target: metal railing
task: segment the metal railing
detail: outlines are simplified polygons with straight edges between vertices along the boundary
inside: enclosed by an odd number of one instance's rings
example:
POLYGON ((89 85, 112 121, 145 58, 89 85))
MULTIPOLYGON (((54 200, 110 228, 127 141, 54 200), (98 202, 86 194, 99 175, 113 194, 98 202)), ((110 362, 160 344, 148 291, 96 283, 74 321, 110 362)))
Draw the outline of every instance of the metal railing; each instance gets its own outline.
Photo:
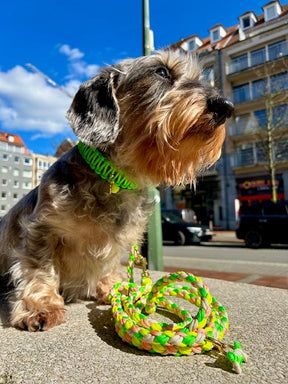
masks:
POLYGON ((226 75, 230 75, 244 70, 270 61, 276 60, 280 58, 288 56, 287 41, 280 41, 282 42, 274 43, 254 51, 250 51, 244 54, 231 59, 231 63, 226 65, 226 75))

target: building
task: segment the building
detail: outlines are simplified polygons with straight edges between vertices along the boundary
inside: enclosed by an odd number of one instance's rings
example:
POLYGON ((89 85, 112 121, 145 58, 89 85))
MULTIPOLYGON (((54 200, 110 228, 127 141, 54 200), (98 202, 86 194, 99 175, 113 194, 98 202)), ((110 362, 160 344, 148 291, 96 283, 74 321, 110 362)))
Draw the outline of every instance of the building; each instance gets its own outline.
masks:
POLYGON ((0 219, 9 211, 9 209, 13 206, 25 195, 32 189, 32 156, 25 145, 20 136, 0 131, 0 170, 1 174, 0 185, 0 219))
POLYGON ((0 170, 1 174, 0 185, 0 219, 24 196, 39 184, 44 173, 57 159, 57 157, 47 155, 35 154, 30 153, 20 136, 18 135, 6 132, 0 131, 0 170))
POLYGON ((171 45, 169 49, 189 51, 195 53, 203 64, 203 76, 209 83, 218 87, 224 95, 232 99, 235 106, 235 114, 226 124, 227 133, 222 156, 212 173, 205 175, 199 183, 196 194, 192 194, 187 190, 176 194, 177 200, 200 211, 200 216, 205 217, 209 212, 213 212, 215 224, 227 229, 235 229, 238 208, 271 199, 269 160, 266 150, 269 144, 272 149, 272 163, 274 167, 278 200, 288 200, 288 63, 288 4, 283 5, 278 1, 272 1, 262 6, 263 14, 258 16, 252 11, 248 11, 238 17, 238 24, 228 28, 218 23, 210 29, 208 37, 203 39, 195 34, 171 45), (267 128, 273 131, 271 142, 266 137, 267 128))
POLYGON ((32 188, 35 188, 40 182, 42 177, 45 172, 57 159, 57 157, 54 157, 49 155, 33 154, 32 157, 33 161, 33 165, 32 170, 33 168, 32 175, 32 188))

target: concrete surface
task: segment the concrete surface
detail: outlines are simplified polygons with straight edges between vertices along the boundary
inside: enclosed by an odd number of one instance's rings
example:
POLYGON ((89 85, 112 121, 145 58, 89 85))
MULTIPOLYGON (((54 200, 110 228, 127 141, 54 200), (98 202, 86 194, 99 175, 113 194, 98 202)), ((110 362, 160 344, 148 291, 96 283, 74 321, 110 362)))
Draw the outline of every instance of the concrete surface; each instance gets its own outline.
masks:
MULTIPOLYGON (((33 333, 17 330, 8 326, 7 314, 8 310, 4 295, 0 296, 0 383, 48 384, 53 383, 85 384, 92 383, 135 384, 194 383, 213 384, 220 383, 283 384, 288 382, 287 352, 288 336, 288 324, 287 320, 288 295, 286 290, 277 289, 211 279, 207 278, 203 281, 208 284, 212 295, 225 306, 230 318, 230 329, 224 339, 228 343, 241 342, 243 349, 250 357, 250 363, 242 365, 244 371, 240 376, 232 372, 230 362, 223 357, 211 352, 205 355, 193 355, 180 357, 151 355, 123 343, 114 330, 114 325, 109 306, 96 306, 94 302, 81 302, 67 306, 67 323, 45 332, 33 333)), ((162 276, 163 272, 152 272, 153 281, 162 276)))

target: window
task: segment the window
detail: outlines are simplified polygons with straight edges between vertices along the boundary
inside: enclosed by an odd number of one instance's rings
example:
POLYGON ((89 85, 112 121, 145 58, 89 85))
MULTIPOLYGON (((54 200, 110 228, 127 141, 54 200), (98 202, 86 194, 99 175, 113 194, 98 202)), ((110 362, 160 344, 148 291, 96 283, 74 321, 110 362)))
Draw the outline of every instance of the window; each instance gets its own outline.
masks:
POLYGON ((232 58, 232 72, 237 72, 242 70, 248 67, 248 56, 246 52, 245 54, 232 58))
POLYGON ((284 72, 270 77, 270 85, 271 91, 272 93, 276 93, 281 91, 288 90, 288 73, 286 72, 284 72))
POLYGON ((233 88, 233 94, 234 102, 237 103, 245 102, 250 100, 250 96, 249 83, 247 83, 242 85, 234 87, 233 88))
POLYGON ((265 95, 266 87, 266 80, 265 82, 262 78, 261 80, 253 81, 252 84, 252 98, 254 99, 262 97, 265 95))
POLYGON ((1 198, 4 199, 8 198, 7 197, 7 192, 2 192, 1 194, 1 198))
POLYGON ((14 188, 19 188, 19 181, 18 180, 14 180, 14 184, 13 182, 14 188))
POLYGON ((17 193, 13 193, 13 199, 17 199, 18 198, 18 194, 17 193))
POLYGON ((13 176, 19 176, 20 174, 20 170, 16 168, 14 169, 13 170, 13 176))
POLYGON ((3 186, 7 185, 7 179, 2 179, 2 184, 3 186))
POLYGON ((287 44, 285 40, 278 42, 268 45, 268 50, 269 60, 273 60, 287 55, 287 44))
POLYGON ((218 41, 220 38, 220 34, 219 29, 212 31, 212 43, 218 41))
POLYGON ((279 161, 287 161, 288 159, 288 144, 287 140, 281 140, 277 142, 276 147, 276 159, 279 161))
POLYGON ((14 162, 17 163, 19 163, 20 159, 19 156, 15 156, 14 158, 14 162))
POLYGON ((267 20, 270 20, 276 17, 277 17, 276 10, 274 5, 271 6, 266 8, 267 20))
POLYGON ((280 128, 287 127, 288 125, 288 104, 282 104, 284 105, 280 105, 274 108, 273 109, 272 114, 273 112, 273 127, 276 128, 280 128))
POLYGON ((236 135, 240 135, 250 131, 250 125, 249 121, 250 119, 250 115, 248 114, 245 114, 241 115, 237 115, 235 118, 235 133, 236 135))
POLYGON ((8 159, 8 154, 3 154, 2 157, 4 161, 7 161, 8 159))
POLYGON ((2 170, 1 168, 2 173, 8 173, 8 167, 6 166, 2 166, 2 170))
POLYGON ((189 51, 193 51, 197 49, 195 42, 195 40, 191 40, 191 42, 190 40, 188 44, 189 50, 189 51))
POLYGON ((269 21, 274 19, 278 17, 281 13, 281 9, 278 1, 276 1, 271 4, 264 7, 264 9, 265 21, 269 21))
POLYGON ((265 148, 265 143, 259 142, 257 143, 256 144, 256 149, 257 163, 267 163, 267 156, 265 148))
POLYGON ((1 205, 1 211, 5 211, 6 209, 6 205, 1 205))
POLYGON ((244 144, 238 147, 237 147, 236 151, 237 159, 237 165, 240 166, 250 165, 254 164, 253 148, 253 144, 249 143, 251 144, 244 144))
POLYGON ((251 66, 254 66, 262 63, 266 61, 266 52, 265 47, 252 51, 251 52, 250 56, 251 60, 251 66))
POLYGON ((23 182, 23 189, 31 189, 32 187, 32 186, 31 182, 23 182))
POLYGON ((31 165, 31 159, 29 158, 24 158, 24 164, 27 165, 31 165))
POLYGON ((265 108, 264 110, 254 111, 254 115, 257 120, 259 128, 264 129, 267 125, 267 116, 265 108))
POLYGON ((242 18, 242 28, 245 29, 249 28, 251 25, 251 21, 250 16, 249 16, 242 18))
POLYGON ((28 170, 24 170, 23 173, 23 177, 27 177, 32 178, 32 171, 28 170))
POLYGON ((207 67, 204 68, 202 73, 204 81, 209 83, 210 85, 214 85, 215 80, 214 65, 207 67))

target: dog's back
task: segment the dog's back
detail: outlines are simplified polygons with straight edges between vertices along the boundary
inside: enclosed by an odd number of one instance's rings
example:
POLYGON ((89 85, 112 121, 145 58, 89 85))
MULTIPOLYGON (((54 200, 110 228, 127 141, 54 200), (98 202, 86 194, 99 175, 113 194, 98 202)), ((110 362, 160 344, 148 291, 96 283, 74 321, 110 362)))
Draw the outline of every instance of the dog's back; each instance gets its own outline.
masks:
POLYGON ((9 269, 13 263, 13 259, 12 255, 13 251, 19 247, 21 240, 21 234, 22 230, 21 221, 22 218, 26 217, 32 213, 37 203, 38 187, 36 187, 25 196, 3 217, 0 223, 0 275, 4 276, 8 273, 9 269))

